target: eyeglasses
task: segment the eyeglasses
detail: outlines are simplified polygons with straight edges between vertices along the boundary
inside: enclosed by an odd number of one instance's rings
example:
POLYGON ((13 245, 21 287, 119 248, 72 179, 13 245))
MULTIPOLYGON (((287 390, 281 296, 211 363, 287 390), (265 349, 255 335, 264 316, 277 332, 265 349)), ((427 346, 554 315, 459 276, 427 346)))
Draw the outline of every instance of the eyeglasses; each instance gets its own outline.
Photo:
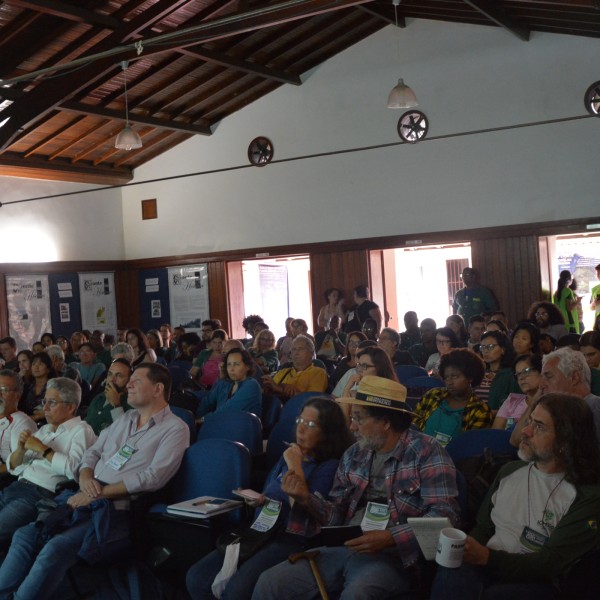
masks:
POLYGON ((319 426, 317 422, 313 420, 305 419, 302 417, 297 417, 295 421, 296 425, 305 425, 308 429, 313 429, 319 426))
POLYGON ((532 421, 531 419, 527 419, 525 425, 525 427, 530 427, 531 425, 534 434, 542 434, 548 432, 548 430, 547 426, 540 422, 536 421, 532 421))
POLYGON ((356 366, 356 370, 358 371, 361 370, 365 370, 369 368, 375 368, 375 366, 374 364, 370 364, 357 362, 356 366))
POLYGON ((59 404, 72 404, 72 402, 66 402, 66 401, 50 399, 50 400, 44 398, 41 402, 42 406, 46 406, 47 405, 51 408, 55 407, 59 404))
POLYGON ((358 347, 360 343, 359 341, 352 341, 348 342, 348 347, 358 347))
POLYGON ((480 350, 485 351, 492 351, 494 348, 499 346, 499 344, 495 344, 491 343, 493 344, 481 344, 480 346, 480 350))
POLYGON ((9 388, 5 386, 0 386, 0 394, 5 394, 16 391, 16 388, 9 388))
POLYGON ((524 378, 528 376, 528 375, 533 372, 537 370, 532 367, 527 367, 518 372, 515 372, 515 376, 520 379, 520 378, 524 378))
POLYGON ((548 313, 544 311, 537 311, 536 313, 535 311, 535 316, 549 316, 549 313, 548 313))
POLYGON ((350 418, 350 422, 360 426, 366 420, 373 417, 370 415, 365 415, 361 416, 351 415, 350 418))
POLYGON ((452 344, 451 340, 447 340, 439 339, 436 338, 436 344, 443 345, 450 345, 452 344))

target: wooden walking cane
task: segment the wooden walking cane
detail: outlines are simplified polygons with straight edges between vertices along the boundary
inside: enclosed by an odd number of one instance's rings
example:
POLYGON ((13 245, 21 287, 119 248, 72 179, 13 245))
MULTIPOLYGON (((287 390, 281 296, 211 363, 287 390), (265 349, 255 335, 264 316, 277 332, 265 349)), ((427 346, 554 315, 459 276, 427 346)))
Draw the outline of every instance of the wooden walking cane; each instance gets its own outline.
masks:
POLYGON ((326 589, 315 559, 319 554, 319 550, 313 550, 293 554, 288 557, 288 561, 293 564, 302 559, 308 559, 313 575, 318 587, 322 600, 329 600, 329 596, 326 589))

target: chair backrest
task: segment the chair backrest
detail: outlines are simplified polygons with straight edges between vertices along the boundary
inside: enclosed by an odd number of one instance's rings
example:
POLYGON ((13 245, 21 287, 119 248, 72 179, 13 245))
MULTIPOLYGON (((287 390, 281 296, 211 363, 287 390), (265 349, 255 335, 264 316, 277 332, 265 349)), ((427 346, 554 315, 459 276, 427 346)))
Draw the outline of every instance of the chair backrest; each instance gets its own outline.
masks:
POLYGON ((172 391, 177 390, 181 384, 188 380, 192 379, 190 371, 182 366, 170 364, 167 367, 171 376, 172 382, 172 391))
POLYGON ((286 443, 290 443, 294 441, 296 423, 295 418, 280 419, 273 428, 267 442, 266 451, 266 466, 269 471, 279 459, 287 447, 286 443))
POLYGON ((262 425, 260 419, 252 413, 239 411, 229 411, 211 413, 205 416, 204 421, 200 428, 198 436, 198 440, 212 439, 219 438, 239 442, 245 445, 252 456, 256 456, 262 453, 262 425))
POLYGON ((492 429, 477 429, 463 432, 458 435, 451 440, 445 448, 455 464, 461 460, 470 457, 483 455, 485 448, 489 448, 493 454, 513 454, 516 458, 517 450, 509 443, 511 431, 492 429))
POLYGON ((231 490, 249 487, 251 472, 251 458, 248 449, 241 443, 223 439, 205 439, 197 441, 187 449, 180 467, 173 481, 173 488, 174 503, 205 495, 227 498, 234 498, 231 490))
POLYGON ((413 378, 427 376, 427 371, 423 368, 419 366, 415 365, 398 365, 394 367, 397 376, 400 382, 405 386, 407 381, 413 378))
POLYGON ((290 398, 283 406, 282 411, 280 416, 280 420, 286 420, 291 418, 295 419, 300 414, 305 403, 312 397, 319 396, 332 397, 327 394, 320 392, 304 392, 290 398))
POLYGON ((263 406, 261 418, 263 429, 263 438, 268 438, 273 428, 280 418, 282 410, 282 402, 277 396, 269 395, 263 395, 263 406))
POLYGON ((185 409, 178 406, 170 405, 170 408, 173 414, 182 419, 188 426, 190 430, 190 444, 196 442, 197 432, 194 414, 190 411, 185 409))
POLYGON ((414 389, 418 388, 427 390, 440 387, 444 387, 444 383, 442 379, 425 375, 413 377, 402 382, 404 386, 408 389, 414 389))

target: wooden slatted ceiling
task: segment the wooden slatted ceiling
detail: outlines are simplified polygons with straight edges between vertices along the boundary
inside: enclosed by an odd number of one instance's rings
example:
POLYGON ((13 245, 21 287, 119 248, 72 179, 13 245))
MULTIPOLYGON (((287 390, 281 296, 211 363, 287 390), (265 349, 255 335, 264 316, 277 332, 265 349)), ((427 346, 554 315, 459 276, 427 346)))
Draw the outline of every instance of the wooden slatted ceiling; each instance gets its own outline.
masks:
MULTIPOLYGON (((6 0, 0 4, 0 79, 6 80, 140 39, 147 39, 226 16, 246 15, 213 31, 209 39, 193 44, 198 38, 166 43, 159 48, 146 47, 141 57, 130 51, 54 76, 45 75, 0 91, 1 122, 6 114, 14 117, 0 131, 0 175, 36 176, 74 181, 123 183, 131 179, 133 169, 196 134, 210 134, 210 126, 283 85, 300 85, 300 75, 394 21, 392 0, 306 0, 274 15, 248 16, 248 12, 283 2, 256 0, 66 0, 55 4, 33 0, 6 0), (119 62, 125 58, 133 59, 127 74, 131 121, 144 140, 144 148, 129 152, 114 150, 114 138, 124 123, 123 75, 119 62), (311 16, 296 17, 310 9, 311 16)), ((409 17, 502 27, 526 40, 530 30, 600 37, 600 11, 596 0, 402 0, 399 9, 401 27, 409 17)))

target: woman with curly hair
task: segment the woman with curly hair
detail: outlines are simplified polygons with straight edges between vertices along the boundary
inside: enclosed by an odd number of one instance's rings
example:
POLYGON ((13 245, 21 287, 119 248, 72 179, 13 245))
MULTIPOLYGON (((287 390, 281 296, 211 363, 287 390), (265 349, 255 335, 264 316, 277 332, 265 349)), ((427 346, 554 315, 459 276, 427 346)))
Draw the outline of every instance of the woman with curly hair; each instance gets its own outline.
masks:
POLYGON ((343 299, 344 296, 343 291, 338 288, 328 288, 324 293, 325 305, 321 307, 318 317, 317 324, 323 329, 327 329, 327 327, 331 318, 336 314, 340 319, 340 323, 344 323, 345 311, 343 307, 344 300, 343 299))
POLYGON ((439 373, 445 384, 445 388, 436 388, 427 392, 417 406, 415 424, 419 429, 435 438, 444 446, 463 431, 490 427, 492 420, 492 413, 488 405, 477 397, 472 389, 481 383, 485 373, 485 363, 473 351, 463 348, 456 348, 443 355, 440 360, 439 373))

